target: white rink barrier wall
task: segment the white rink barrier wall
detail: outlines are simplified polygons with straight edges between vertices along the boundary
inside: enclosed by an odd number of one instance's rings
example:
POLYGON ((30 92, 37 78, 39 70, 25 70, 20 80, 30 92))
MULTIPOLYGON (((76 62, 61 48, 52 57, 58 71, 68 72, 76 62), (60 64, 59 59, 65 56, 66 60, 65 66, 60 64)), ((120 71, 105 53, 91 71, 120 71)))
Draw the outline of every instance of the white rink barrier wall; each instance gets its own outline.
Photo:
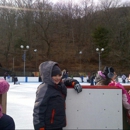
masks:
MULTIPOLYGON (((83 90, 81 93, 77 93, 73 88, 67 88, 66 109, 67 126, 63 129, 66 130, 117 130, 123 130, 124 126, 123 125, 122 94, 122 90, 120 89, 114 89, 114 87, 102 86, 96 86, 92 89, 91 87, 87 86, 83 86, 83 90)), ((8 106, 7 105, 8 110, 8 114, 12 116, 15 121, 16 125, 16 130, 33 130, 33 119, 32 114, 33 110, 37 87, 32 83, 28 84, 24 83, 15 88, 13 84, 12 85, 9 92, 8 93, 8 98, 7 102, 8 106)))
MULTIPOLYGON (((35 82, 39 82, 39 77, 17 77, 19 82, 32 82, 30 83, 35 82)), ((81 78, 79 77, 72 77, 75 79, 79 81, 80 82, 81 82, 81 78)), ((12 82, 12 78, 11 76, 9 80, 6 76, 6 79, 8 82, 12 82)), ((87 78, 84 78, 84 82, 87 82, 86 79, 87 78)), ((1 78, 3 79, 3 77, 0 77, 1 78)))
MULTIPOLYGON (((35 82, 39 82, 39 77, 17 77, 19 82, 31 82, 31 83, 35 82)), ((73 79, 75 79, 79 81, 81 83, 82 82, 80 77, 73 77, 73 79)), ((9 80, 7 76, 6 79, 8 82, 12 82, 12 77, 9 78, 9 80)), ((85 76, 83 79, 84 83, 87 83, 87 80, 85 76)), ((118 78, 118 82, 122 82, 122 79, 120 78, 118 78)), ((0 77, 1 78, 3 79, 3 77, 0 77)), ((127 80, 126 81, 127 83, 127 80)))
POLYGON ((122 93, 121 89, 86 89, 84 88, 82 92, 78 94, 73 90, 75 89, 69 89, 68 92, 66 102, 66 107, 67 121, 67 125, 65 129, 65 130, 69 130, 71 129, 75 130, 79 129, 80 130, 84 130, 88 129, 91 130, 96 129, 100 130, 111 129, 123 129, 122 104, 122 93))
MULTIPOLYGON (((39 77, 16 77, 18 78, 18 82, 31 82, 31 83, 35 82, 39 82, 39 77)), ((7 76, 6 79, 8 82, 12 82, 12 78, 11 76, 8 80, 7 76)), ((1 78, 3 79, 3 77, 0 77, 1 78)))

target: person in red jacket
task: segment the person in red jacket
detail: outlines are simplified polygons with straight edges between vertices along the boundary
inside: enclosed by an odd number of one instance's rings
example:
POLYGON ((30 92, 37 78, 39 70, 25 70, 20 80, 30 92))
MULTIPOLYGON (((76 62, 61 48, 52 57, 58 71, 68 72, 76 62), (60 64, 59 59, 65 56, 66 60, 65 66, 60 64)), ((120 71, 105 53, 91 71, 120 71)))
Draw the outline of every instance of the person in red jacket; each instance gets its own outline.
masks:
POLYGON ((33 119, 34 129, 37 130, 62 130, 62 128, 66 126, 66 121, 65 102, 67 94, 67 90, 66 86, 73 86, 75 90, 79 93, 82 91, 82 88, 78 81, 70 78, 63 80, 62 79, 62 75, 61 70, 59 67, 58 63, 53 61, 48 61, 41 63, 39 67, 39 70, 41 77, 43 83, 38 86, 36 94, 36 98, 33 113, 33 119))

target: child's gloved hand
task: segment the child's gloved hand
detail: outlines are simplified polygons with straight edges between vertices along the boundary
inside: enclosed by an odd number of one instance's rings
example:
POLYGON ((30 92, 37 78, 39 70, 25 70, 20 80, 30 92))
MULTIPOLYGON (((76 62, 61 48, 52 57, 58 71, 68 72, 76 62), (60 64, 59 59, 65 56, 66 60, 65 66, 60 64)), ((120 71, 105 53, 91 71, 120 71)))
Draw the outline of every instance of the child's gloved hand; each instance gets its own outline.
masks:
POLYGON ((77 92, 78 93, 80 93, 82 90, 82 86, 80 84, 76 84, 75 83, 74 88, 77 92))

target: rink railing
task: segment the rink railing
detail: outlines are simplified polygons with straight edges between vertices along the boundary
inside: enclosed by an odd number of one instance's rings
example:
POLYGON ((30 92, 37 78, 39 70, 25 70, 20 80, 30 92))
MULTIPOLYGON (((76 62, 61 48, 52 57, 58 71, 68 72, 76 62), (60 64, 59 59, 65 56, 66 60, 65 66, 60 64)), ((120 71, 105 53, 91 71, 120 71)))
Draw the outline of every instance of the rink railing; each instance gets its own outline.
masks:
MULTIPOLYGON (((39 77, 21 77, 19 76, 17 77, 19 82, 29 82, 33 83, 34 81, 34 83, 39 82, 39 77)), ((80 77, 72 77, 81 83, 82 81, 80 77)), ((8 78, 7 76, 6 79, 8 82, 13 82, 12 77, 8 78)), ((84 83, 87 83, 87 79, 85 76, 83 79, 84 83)), ((122 82, 121 78, 118 78, 118 82, 122 82)), ((0 78, 4 78, 2 77, 0 77, 0 78)), ((127 80, 126 81, 127 83, 127 80)))
MULTIPOLYGON (((68 87, 68 94, 66 101, 66 105, 67 109, 66 109, 68 124, 66 128, 67 129, 71 129, 69 128, 76 129, 83 129, 86 127, 87 128, 92 129, 96 128, 109 129, 115 128, 113 129, 127 129, 129 128, 129 124, 128 126, 126 116, 126 111, 122 106, 122 93, 121 89, 115 87, 107 86, 98 86, 82 85, 83 89, 82 93, 77 94, 72 87, 68 87), (94 124, 92 126, 89 124, 94 124), (80 120, 78 119, 81 118, 80 120)), ((7 94, 2 94, 4 95, 0 95, 0 104, 2 104, 3 109, 3 113, 6 113, 7 94)), ((126 86, 124 87, 128 90, 130 90, 130 86, 126 86)))

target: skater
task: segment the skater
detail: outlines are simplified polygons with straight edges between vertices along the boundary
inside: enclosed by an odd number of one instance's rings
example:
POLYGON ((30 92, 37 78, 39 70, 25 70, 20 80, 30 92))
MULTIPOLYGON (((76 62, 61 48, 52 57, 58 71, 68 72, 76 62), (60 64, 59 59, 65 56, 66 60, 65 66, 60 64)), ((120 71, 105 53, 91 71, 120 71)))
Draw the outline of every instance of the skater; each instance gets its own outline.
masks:
POLYGON ((8 73, 7 80, 9 83, 10 81, 10 75, 8 73))
POLYGON ((126 75, 124 73, 122 76, 122 83, 123 83, 127 82, 125 81, 126 79, 126 75))
POLYGON ((90 85, 95 85, 94 81, 95 79, 95 73, 93 73, 90 78, 90 85))
MULTIPOLYGON (((82 88, 78 81, 70 78, 63 80, 61 80, 62 77, 61 70, 59 67, 58 63, 53 61, 47 61, 42 63, 41 63, 39 67, 39 71, 41 76, 42 81, 44 81, 44 83, 40 84, 37 89, 36 96, 36 98, 33 113, 33 119, 34 129, 37 130, 62 130, 66 125, 65 102, 65 101, 67 94, 67 90, 66 86, 73 86, 75 90, 79 93, 82 91, 82 88)), ((77 97, 78 99, 78 94, 77 97)))
POLYGON ((65 68, 62 72, 62 79, 67 79, 68 77, 68 73, 66 69, 65 68))
POLYGON ((84 78, 83 74, 80 75, 81 80, 82 84, 84 82, 84 78))
POLYGON ((17 76, 14 76, 14 84, 17 84, 18 80, 17 76))
POLYGON ((4 78, 6 81, 7 72, 5 72, 4 74, 4 78))

